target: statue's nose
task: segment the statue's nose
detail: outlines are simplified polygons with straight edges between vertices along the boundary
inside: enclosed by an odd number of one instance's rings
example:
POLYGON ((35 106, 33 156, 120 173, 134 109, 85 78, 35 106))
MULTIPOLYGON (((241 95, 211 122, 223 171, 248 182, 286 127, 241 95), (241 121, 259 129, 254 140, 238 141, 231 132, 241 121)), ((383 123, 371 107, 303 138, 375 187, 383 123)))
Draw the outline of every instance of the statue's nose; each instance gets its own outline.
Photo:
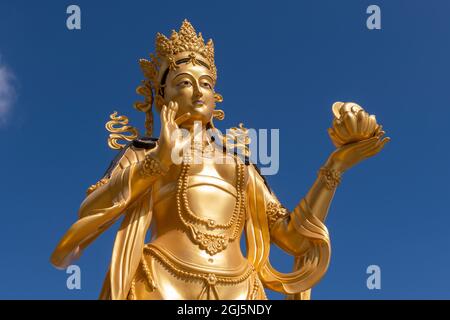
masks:
POLYGON ((194 95, 193 93, 194 99, 196 99, 200 98, 204 95, 203 94, 197 85, 195 85, 194 88, 194 95))

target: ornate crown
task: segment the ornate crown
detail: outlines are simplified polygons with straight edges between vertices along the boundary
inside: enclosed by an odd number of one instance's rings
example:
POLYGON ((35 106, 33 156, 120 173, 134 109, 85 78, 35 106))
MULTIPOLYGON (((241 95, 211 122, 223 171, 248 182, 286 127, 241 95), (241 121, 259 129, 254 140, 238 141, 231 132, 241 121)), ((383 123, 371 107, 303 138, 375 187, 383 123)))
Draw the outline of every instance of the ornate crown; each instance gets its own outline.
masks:
MULTIPOLYGON (((214 47, 212 38, 205 44, 201 33, 197 34, 194 28, 186 18, 183 22, 179 32, 173 30, 170 39, 160 33, 157 33, 155 46, 156 48, 156 55, 150 54, 151 60, 141 59, 139 62, 144 75, 149 82, 150 87, 146 86, 149 89, 153 88, 157 93, 160 87, 160 82, 163 74, 167 68, 174 70, 178 67, 176 62, 182 59, 183 62, 189 62, 194 64, 201 64, 209 68, 215 81, 217 77, 217 72, 214 60, 214 47)), ((138 88, 138 93, 148 97, 148 90, 138 88)))
POLYGON ((159 98, 162 78, 167 69, 174 70, 178 68, 178 64, 185 62, 186 63, 199 64, 203 65, 209 69, 215 82, 217 78, 217 72, 214 60, 214 47, 212 38, 205 44, 201 33, 197 34, 194 28, 186 18, 183 22, 179 31, 172 30, 172 33, 169 39, 161 33, 157 33, 155 44, 156 50, 156 55, 150 53, 150 60, 140 59, 139 63, 146 79, 142 83, 135 91, 146 98, 144 102, 137 102, 133 105, 137 110, 145 112, 147 116, 146 122, 147 134, 151 134, 153 125, 153 119, 150 111, 152 106, 154 94, 159 98))

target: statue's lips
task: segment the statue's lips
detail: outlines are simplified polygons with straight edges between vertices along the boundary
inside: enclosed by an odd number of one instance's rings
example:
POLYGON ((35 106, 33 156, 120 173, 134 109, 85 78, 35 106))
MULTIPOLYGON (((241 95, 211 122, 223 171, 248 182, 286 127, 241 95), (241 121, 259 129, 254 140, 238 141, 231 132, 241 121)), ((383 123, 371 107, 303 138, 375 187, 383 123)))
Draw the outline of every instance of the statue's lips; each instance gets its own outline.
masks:
POLYGON ((205 105, 204 101, 200 100, 197 100, 193 102, 193 107, 195 108, 199 108, 205 106, 205 105))

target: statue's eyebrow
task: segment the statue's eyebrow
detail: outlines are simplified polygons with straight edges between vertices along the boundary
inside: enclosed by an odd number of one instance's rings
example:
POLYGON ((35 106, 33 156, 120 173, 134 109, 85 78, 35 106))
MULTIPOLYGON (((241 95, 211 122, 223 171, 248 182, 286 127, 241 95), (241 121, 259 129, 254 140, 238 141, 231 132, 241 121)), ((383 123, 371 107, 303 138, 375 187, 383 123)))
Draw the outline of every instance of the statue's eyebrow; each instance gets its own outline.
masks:
POLYGON ((179 74, 178 74, 172 79, 174 80, 180 76, 185 75, 189 76, 193 78, 192 74, 184 72, 179 74))
POLYGON ((205 74, 201 76, 200 75, 199 79, 208 78, 208 79, 211 83, 215 83, 214 82, 211 76, 207 74, 205 74))
MULTIPOLYGON (((194 76, 192 74, 185 72, 178 74, 174 77, 172 81, 174 81, 180 76, 184 76, 182 75, 186 76, 191 77, 189 78, 194 79, 194 76)), ((200 76, 199 79, 208 78, 209 81, 211 81, 211 83, 215 83, 214 82, 211 76, 207 74, 204 74, 200 76)))
POLYGON ((171 81, 172 85, 176 85, 177 79, 182 76, 186 76, 192 81, 194 81, 194 78, 192 74, 185 72, 181 73, 180 73, 175 76, 171 81))

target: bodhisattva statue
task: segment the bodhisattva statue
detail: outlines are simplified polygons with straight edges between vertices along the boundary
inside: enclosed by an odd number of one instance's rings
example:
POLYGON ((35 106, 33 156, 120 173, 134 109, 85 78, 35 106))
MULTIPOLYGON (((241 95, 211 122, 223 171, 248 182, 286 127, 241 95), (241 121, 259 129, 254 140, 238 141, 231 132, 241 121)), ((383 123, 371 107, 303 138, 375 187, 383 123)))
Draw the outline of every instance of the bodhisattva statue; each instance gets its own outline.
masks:
POLYGON ((326 272, 330 259, 330 239, 324 221, 342 174, 357 163, 378 153, 390 138, 383 138, 384 132, 373 116, 368 114, 358 104, 337 102, 333 106, 334 120, 328 134, 336 147, 318 173, 318 177, 307 194, 291 212, 282 206, 255 165, 235 151, 247 148, 246 143, 235 143, 245 128, 234 128, 231 140, 235 142, 233 148, 228 147, 229 135, 218 139, 205 133, 207 129, 214 129, 213 118, 222 120, 225 112, 216 109, 216 103, 223 99, 214 89, 217 77, 212 39, 205 44, 201 34, 197 33, 186 19, 178 32, 173 31, 170 39, 159 33, 156 38, 156 55, 151 55, 151 60, 139 60, 146 80, 136 90, 145 97, 145 101, 136 103, 134 107, 146 113, 146 135, 138 137, 137 129, 127 125, 129 119, 113 114, 106 127, 112 132, 108 144, 113 148, 122 149, 101 180, 89 188, 79 211, 79 219, 73 224, 60 241, 51 257, 52 264, 60 268, 65 268, 78 258, 83 250, 119 218, 123 219, 115 240, 110 267, 100 295, 100 299, 266 299, 264 287, 285 294, 291 299, 309 299, 311 289, 326 272), (270 244, 275 244, 295 258, 292 273, 282 273, 274 269, 269 262, 270 244), (153 117, 152 108, 153 103, 160 114, 161 128, 159 139, 152 138, 153 117), (201 123, 201 136, 173 134, 181 129, 193 133, 195 123, 201 123), (247 255, 241 252, 240 240, 245 229, 247 255), (151 226, 151 240, 146 244, 146 236, 151 226), (193 154, 200 155, 201 161, 193 161, 193 154), (127 145, 117 143, 120 139, 130 141, 127 145), (174 155, 179 155, 182 161, 175 161, 174 155))

